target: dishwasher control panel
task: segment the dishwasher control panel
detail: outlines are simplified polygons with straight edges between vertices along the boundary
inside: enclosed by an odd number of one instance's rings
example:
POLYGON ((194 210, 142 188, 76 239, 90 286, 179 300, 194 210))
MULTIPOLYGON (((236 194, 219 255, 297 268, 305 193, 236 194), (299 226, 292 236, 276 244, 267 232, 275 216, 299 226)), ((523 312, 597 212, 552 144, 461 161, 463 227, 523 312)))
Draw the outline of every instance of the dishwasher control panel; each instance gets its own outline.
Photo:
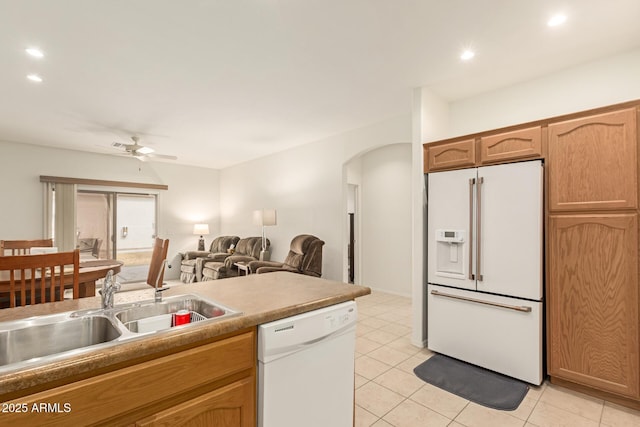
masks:
POLYGON ((331 332, 341 328, 341 327, 354 321, 356 316, 356 309, 353 307, 349 307, 342 310, 337 310, 333 312, 326 314, 324 319, 325 327, 325 332, 331 332))

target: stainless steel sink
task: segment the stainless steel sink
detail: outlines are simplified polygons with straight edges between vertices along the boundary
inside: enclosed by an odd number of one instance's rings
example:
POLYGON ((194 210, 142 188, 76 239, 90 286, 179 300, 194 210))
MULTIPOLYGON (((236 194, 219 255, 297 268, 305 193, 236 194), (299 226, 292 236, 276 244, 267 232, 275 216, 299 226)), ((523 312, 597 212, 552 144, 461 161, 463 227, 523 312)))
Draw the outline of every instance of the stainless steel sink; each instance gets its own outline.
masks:
MULTIPOLYGON (((165 328, 157 328, 140 333, 139 326, 147 320, 162 315, 168 316, 180 310, 189 310, 192 322, 201 324, 224 319, 242 313, 193 294, 168 297, 159 303, 152 300, 120 305, 110 309, 94 309, 35 317, 9 322, 0 322, 0 374, 30 366, 51 362, 90 351, 108 348, 130 340, 141 338, 166 329, 173 329, 170 322, 165 328)), ((189 327, 188 323, 177 328, 189 327)))
MULTIPOLYGON (((180 295, 182 296, 168 297, 160 302, 155 302, 151 301, 134 305, 130 307, 122 309, 114 308, 115 316, 130 332, 141 332, 140 321, 153 318, 161 319, 163 315, 169 315, 177 312, 181 310, 187 310, 191 315, 191 323, 197 322, 210 319, 220 319, 229 317, 233 315, 239 314, 239 312, 229 308, 195 295, 180 295)), ((164 329, 171 327, 171 323, 169 319, 169 323, 159 328, 164 329)))
POLYGON ((15 322, 13 329, 9 328, 0 330, 0 366, 6 365, 86 347, 115 340, 123 334, 109 318, 100 316, 58 319, 57 315, 53 316, 50 323, 42 323, 35 321, 35 324, 15 322))

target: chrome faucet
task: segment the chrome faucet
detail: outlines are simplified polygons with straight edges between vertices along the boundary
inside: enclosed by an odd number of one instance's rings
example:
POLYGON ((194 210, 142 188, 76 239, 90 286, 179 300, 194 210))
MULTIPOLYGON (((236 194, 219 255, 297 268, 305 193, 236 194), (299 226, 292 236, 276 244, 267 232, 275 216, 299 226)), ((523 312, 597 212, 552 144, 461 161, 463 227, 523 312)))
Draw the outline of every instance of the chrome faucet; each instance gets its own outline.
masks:
POLYGON ((113 274, 113 270, 109 270, 104 280, 102 287, 100 291, 102 299, 102 309, 109 309, 113 308, 114 298, 115 293, 120 290, 120 283, 116 282, 113 274))
POLYGON ((155 287, 155 294, 154 301, 157 302, 161 302, 162 300, 162 292, 169 289, 168 287, 163 287, 165 286, 158 287, 158 285, 163 274, 162 274, 167 264, 167 260, 165 259, 161 264, 158 274, 156 278, 155 287))

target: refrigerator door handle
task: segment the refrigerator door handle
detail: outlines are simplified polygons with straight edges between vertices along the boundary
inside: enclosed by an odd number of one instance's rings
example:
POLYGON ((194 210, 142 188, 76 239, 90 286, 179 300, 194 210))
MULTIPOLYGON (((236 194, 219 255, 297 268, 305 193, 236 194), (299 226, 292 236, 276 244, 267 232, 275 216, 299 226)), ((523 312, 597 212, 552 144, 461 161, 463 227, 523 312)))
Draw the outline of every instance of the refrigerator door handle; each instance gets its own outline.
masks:
POLYGON ((523 312, 531 312, 533 308, 526 306, 517 306, 488 301, 461 296, 443 293, 436 290, 432 290, 431 295, 461 300, 480 304, 489 305, 512 310, 523 312))
POLYGON ((475 178, 470 178, 469 181, 469 236, 468 240, 469 244, 469 267, 468 280, 475 280, 475 275, 473 272, 473 188, 475 184, 475 178))
POLYGON ((476 232, 476 240, 477 244, 476 253, 476 277, 478 281, 482 281, 483 277, 481 269, 481 231, 482 227, 481 216, 482 209, 481 208, 481 188, 484 181, 484 177, 478 177, 477 182, 477 198, 476 225, 477 229, 476 232))

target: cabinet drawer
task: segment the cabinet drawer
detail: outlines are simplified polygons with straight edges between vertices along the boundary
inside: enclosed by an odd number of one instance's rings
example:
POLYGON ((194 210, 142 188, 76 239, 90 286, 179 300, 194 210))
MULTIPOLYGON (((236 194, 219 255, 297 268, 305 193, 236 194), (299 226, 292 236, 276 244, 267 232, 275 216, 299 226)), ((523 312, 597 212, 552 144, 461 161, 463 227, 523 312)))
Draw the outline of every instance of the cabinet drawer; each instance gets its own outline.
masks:
POLYGON ((446 169, 471 166, 475 165, 476 153, 476 144, 475 139, 469 139, 467 140, 453 142, 431 146, 427 145, 425 172, 446 169))
POLYGON ((14 426, 53 425, 86 425, 104 421, 160 401, 181 396, 183 393, 255 366, 255 332, 249 332, 219 341, 90 378, 18 399, 14 403, 26 404, 31 408, 34 403, 52 403, 69 404, 71 411, 67 413, 50 413, 2 414, 2 422, 14 426))
POLYGON ((542 135, 541 126, 530 128, 483 137, 480 140, 480 163, 485 164, 525 158, 534 158, 542 156, 542 135))

